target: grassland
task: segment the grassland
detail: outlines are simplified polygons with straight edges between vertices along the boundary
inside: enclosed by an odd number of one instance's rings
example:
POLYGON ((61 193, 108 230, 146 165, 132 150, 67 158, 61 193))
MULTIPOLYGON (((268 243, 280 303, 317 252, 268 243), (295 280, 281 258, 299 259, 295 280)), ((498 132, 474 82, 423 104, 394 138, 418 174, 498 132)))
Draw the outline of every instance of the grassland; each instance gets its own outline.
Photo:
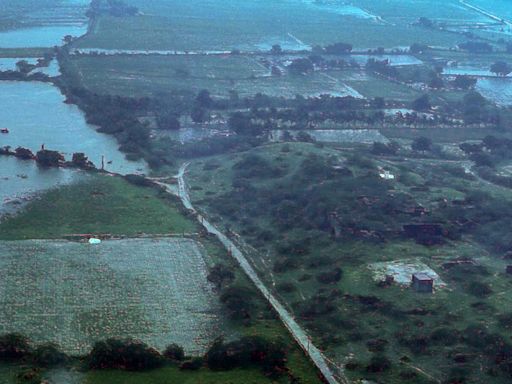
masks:
POLYGON ((61 238, 65 235, 84 233, 121 235, 130 236, 144 233, 149 234, 177 234, 195 232, 197 227, 193 220, 183 216, 179 209, 179 202, 172 200, 164 199, 158 196, 158 191, 150 188, 137 187, 120 178, 97 175, 86 181, 48 191, 26 206, 24 210, 12 218, 3 221, 0 225, 0 239, 5 240, 61 238))
MULTIPOLYGON (((405 239, 396 239, 383 242, 368 240, 348 240, 335 242, 319 230, 276 227, 274 212, 284 211, 284 206, 258 206, 254 201, 267 194, 297 180, 301 163, 314 154, 326 158, 337 164, 352 156, 350 151, 299 143, 289 143, 272 145, 257 148, 248 153, 215 157, 192 163, 188 177, 193 200, 221 225, 225 225, 249 243, 248 249, 254 263, 269 286, 275 287, 282 299, 316 337, 316 342, 340 363, 351 362, 349 376, 353 379, 384 380, 389 383, 418 382, 432 383, 452 379, 457 366, 464 369, 464 375, 473 383, 485 382, 487 376, 479 369, 479 359, 468 358, 462 366, 452 362, 458 353, 468 356, 482 352, 471 342, 455 336, 453 343, 433 339, 448 329, 455 335, 462 334, 479 325, 489 332, 509 338, 511 333, 497 320, 505 315, 512 304, 507 294, 512 283, 504 274, 506 262, 470 235, 437 246, 427 247, 405 239), (406 287, 398 285, 380 287, 369 266, 374 263, 416 259, 437 272, 448 287, 436 290, 435 295, 421 295, 406 287), (236 166, 243 158, 250 155, 263 157, 283 173, 278 180, 271 177, 252 177, 249 190, 238 189, 238 194, 251 193, 253 197, 242 206, 227 204, 226 197, 233 196, 233 186, 243 185, 236 166), (393 368, 385 373, 371 373, 365 368, 372 357, 386 355, 392 362, 393 368), (283 257, 289 260, 298 259, 298 263, 286 269, 275 268, 281 258, 279 248, 285 244, 298 244, 283 257), (324 284, 314 277, 328 273, 338 266, 343 270, 343 276, 338 283, 324 284), (449 270, 445 265, 457 259, 474 260, 476 267, 455 267, 449 270), (480 284, 490 287, 490 291, 482 296, 471 292, 475 277, 480 284), (386 345, 376 351, 373 345, 381 340, 386 345), (327 309, 326 302, 337 309, 327 309)), ((457 164, 417 159, 405 164, 374 158, 375 162, 399 177, 393 188, 393 195, 412 194, 416 203, 434 211, 442 200, 452 201, 464 199, 473 190, 484 191, 501 200, 511 198, 501 189, 478 181, 462 173, 457 176, 450 171, 457 164), (412 186, 429 185, 428 191, 413 191, 412 186)), ((353 202, 342 200, 349 191, 338 189, 337 198, 347 215, 358 218, 358 223, 363 222, 356 199, 367 190, 353 190, 353 202)), ((327 203, 332 198, 310 181, 306 181, 305 190, 316 188, 327 203)), ((357 166, 348 166, 356 176, 365 171, 357 166)), ((385 227, 394 228, 390 218, 379 222, 385 227)), ((507 378, 493 376, 493 382, 506 383, 507 378)))

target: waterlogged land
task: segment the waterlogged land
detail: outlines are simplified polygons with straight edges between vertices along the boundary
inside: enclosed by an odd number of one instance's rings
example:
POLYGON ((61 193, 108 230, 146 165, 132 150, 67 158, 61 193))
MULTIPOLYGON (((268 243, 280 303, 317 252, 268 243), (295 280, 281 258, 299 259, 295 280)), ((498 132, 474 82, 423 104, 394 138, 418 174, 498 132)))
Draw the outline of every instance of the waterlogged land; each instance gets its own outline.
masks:
POLYGON ((249 2, 240 3, 233 1, 216 2, 205 0, 196 0, 185 4, 178 1, 164 1, 160 0, 149 3, 135 0, 131 0, 126 3, 139 7, 144 16, 131 19, 124 19, 102 16, 92 34, 78 43, 78 47, 89 48, 118 49, 138 49, 195 51, 240 49, 244 51, 267 50, 274 44, 281 44, 288 49, 301 50, 318 44, 323 45, 337 41, 351 41, 357 48, 407 46, 417 41, 442 46, 453 46, 456 42, 456 38, 450 35, 434 31, 427 36, 418 28, 412 27, 406 23, 391 23, 380 17, 379 13, 368 11, 364 7, 350 6, 341 3, 325 4, 315 2, 292 0, 249 2), (123 29, 124 34, 116 33, 123 29), (357 32, 364 29, 364 34, 357 32))

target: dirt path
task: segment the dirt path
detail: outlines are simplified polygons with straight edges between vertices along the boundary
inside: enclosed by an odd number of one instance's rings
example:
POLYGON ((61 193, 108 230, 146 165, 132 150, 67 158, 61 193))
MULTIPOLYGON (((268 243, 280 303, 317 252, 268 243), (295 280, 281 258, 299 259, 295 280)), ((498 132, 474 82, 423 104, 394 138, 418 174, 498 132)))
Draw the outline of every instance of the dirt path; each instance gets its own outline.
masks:
MULTIPOLYGON (((333 372, 326 358, 320 350, 312 344, 311 339, 294 318, 292 314, 282 305, 264 284, 241 250, 225 235, 212 224, 204 217, 196 211, 191 202, 185 180, 185 174, 189 163, 185 163, 180 168, 176 177, 178 181, 178 195, 185 207, 195 213, 199 221, 208 232, 215 235, 236 260, 245 273, 277 313, 283 323, 296 341, 317 367, 329 384, 348 384, 349 382, 341 368, 337 367, 337 373, 333 372)), ((176 189, 172 186, 159 181, 155 180, 156 183, 164 187, 170 193, 175 194, 176 189)))

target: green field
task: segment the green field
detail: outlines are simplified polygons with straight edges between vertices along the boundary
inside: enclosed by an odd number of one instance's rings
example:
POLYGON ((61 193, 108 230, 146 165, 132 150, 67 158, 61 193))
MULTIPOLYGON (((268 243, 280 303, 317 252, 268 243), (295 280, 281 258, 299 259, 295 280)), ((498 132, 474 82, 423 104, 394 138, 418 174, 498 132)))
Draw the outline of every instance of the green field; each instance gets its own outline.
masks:
MULTIPOLYGON (((101 17, 93 33, 77 43, 79 47, 114 49, 193 50, 230 50, 236 48, 244 50, 270 49, 271 44, 281 44, 285 47, 297 49, 306 45, 324 45, 340 41, 351 43, 358 48, 410 46, 413 42, 417 42, 440 46, 455 46, 460 39, 457 35, 430 30, 427 35, 424 30, 410 25, 409 21, 397 23, 375 20, 378 14, 367 16, 360 10, 350 8, 331 6, 321 6, 306 2, 290 0, 247 2, 242 3, 232 0, 221 3, 209 0, 196 0, 187 2, 155 0, 150 3, 137 0, 131 0, 127 2, 139 7, 144 16, 128 18, 101 17)), ((412 16, 415 20, 423 14, 417 14, 412 16)))
POLYGON ((338 95, 347 95, 352 92, 345 84, 345 80, 359 77, 359 71, 344 71, 336 74, 336 78, 323 73, 316 73, 305 76, 286 75, 274 77, 269 75, 270 70, 264 67, 260 62, 261 58, 245 56, 130 56, 123 55, 119 56, 72 56, 71 64, 80 75, 85 86, 95 92, 119 94, 129 96, 152 96, 156 93, 175 92, 197 92, 207 88, 214 96, 228 97, 230 91, 236 91, 241 96, 252 96, 258 93, 291 98, 298 94, 312 96, 327 93, 338 95))
POLYGON ((0 240, 27 239, 61 238, 66 235, 77 234, 107 234, 131 236, 139 234, 178 234, 194 232, 198 229, 193 219, 188 219, 180 212, 177 200, 161 198, 155 189, 137 187, 120 178, 97 175, 90 180, 48 191, 30 203, 17 215, 0 223, 0 240))

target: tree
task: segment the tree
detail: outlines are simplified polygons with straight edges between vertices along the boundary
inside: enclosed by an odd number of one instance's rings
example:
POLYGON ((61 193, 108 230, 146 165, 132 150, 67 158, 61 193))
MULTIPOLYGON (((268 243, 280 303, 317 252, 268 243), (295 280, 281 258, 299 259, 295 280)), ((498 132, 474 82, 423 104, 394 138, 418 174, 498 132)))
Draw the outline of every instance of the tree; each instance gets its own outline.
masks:
POLYGON ((413 101, 412 106, 413 109, 419 111, 427 111, 431 109, 431 105, 429 96, 426 94, 421 96, 417 99, 413 101))
POLYGON ((158 128, 162 130, 178 130, 182 127, 179 120, 179 116, 174 113, 165 113, 163 114, 158 116, 157 121, 158 128))
POLYGON ((480 93, 475 91, 471 91, 464 96, 463 101, 463 113, 464 121, 469 124, 473 124, 482 122, 486 118, 487 114, 486 105, 487 105, 487 101, 480 93))
POLYGON ((440 75, 434 74, 431 79, 429 83, 429 87, 435 89, 440 89, 444 87, 444 82, 440 75))
POLYGON ((138 341, 130 340, 109 339, 105 341, 96 342, 88 356, 90 369, 122 369, 135 371, 142 370, 152 369, 160 367, 163 363, 163 359, 159 352, 143 343, 138 341))
POLYGON ((55 167, 60 165, 60 163, 64 161, 64 159, 63 155, 56 151, 46 150, 40 150, 42 151, 38 151, 36 155, 36 159, 37 163, 43 166, 48 167, 55 167))
POLYGON ((415 151, 431 151, 432 149, 432 143, 431 139, 424 137, 420 137, 416 139, 415 139, 411 145, 411 148, 415 151))
POLYGON ((198 106, 197 106, 192 109, 192 110, 190 115, 193 122, 198 123, 202 123, 208 120, 209 116, 209 115, 206 109, 198 106))
POLYGON ((418 25, 426 28, 430 28, 434 27, 434 24, 432 20, 426 17, 420 17, 417 22, 418 25))
POLYGON ((491 65, 490 71, 493 73, 498 74, 496 75, 504 77, 506 76, 512 72, 512 67, 507 63, 503 61, 497 61, 491 65))
POLYGON ((464 75, 458 75, 453 81, 452 83, 455 88, 467 90, 472 88, 476 85, 477 81, 477 79, 469 77, 470 76, 464 75))
POLYGON ((484 42, 470 41, 463 43, 459 44, 459 48, 463 50, 466 50, 473 53, 489 53, 493 52, 493 48, 491 44, 484 42))
POLYGON ((33 70, 36 66, 32 64, 30 64, 25 60, 21 60, 16 63, 16 67, 18 71, 24 74, 27 74, 33 70))
POLYGON ((273 45, 270 51, 271 54, 274 55, 281 55, 283 52, 282 47, 278 44, 274 44, 276 45, 273 45))
POLYGON ((213 99, 212 99, 209 91, 207 90, 201 90, 196 98, 196 103, 197 103, 199 107, 206 108, 210 108, 213 103, 213 99))
POLYGON ((39 346, 35 349, 33 353, 32 358, 35 364, 45 367, 49 367, 59 365, 64 363, 69 359, 64 353, 60 351, 57 345, 51 343, 47 343, 39 346))
POLYGON ((347 54, 351 52, 353 48, 354 47, 350 44, 340 42, 338 43, 332 44, 325 47, 325 53, 330 54, 347 54))
POLYGON ((217 264, 210 269, 207 277, 208 281, 212 282, 218 289, 222 288, 224 286, 233 282, 235 278, 235 275, 232 269, 224 265, 220 264, 217 264))
POLYGON ((6 361, 7 360, 18 360, 28 356, 32 350, 30 346, 28 338, 20 334, 15 333, 11 333, 0 336, 0 360, 6 361))
POLYGON ((428 50, 428 46, 425 44, 423 44, 415 43, 411 45, 409 49, 410 53, 417 54, 423 53, 424 52, 428 50))
POLYGON ((314 71, 314 66, 310 59, 303 58, 299 58, 301 59, 297 59, 293 60, 291 64, 287 67, 291 74, 298 75, 303 75, 314 71))
POLYGON ((183 361, 185 357, 184 349, 180 346, 176 344, 171 344, 166 348, 164 352, 164 356, 168 359, 172 361, 183 361))
POLYGON ((73 153, 72 158, 72 162, 73 166, 80 168, 94 168, 94 164, 88 160, 88 157, 83 153, 73 153))
POLYGON ((371 107, 375 109, 381 109, 385 108, 386 104, 385 99, 382 97, 375 97, 371 102, 371 107))

